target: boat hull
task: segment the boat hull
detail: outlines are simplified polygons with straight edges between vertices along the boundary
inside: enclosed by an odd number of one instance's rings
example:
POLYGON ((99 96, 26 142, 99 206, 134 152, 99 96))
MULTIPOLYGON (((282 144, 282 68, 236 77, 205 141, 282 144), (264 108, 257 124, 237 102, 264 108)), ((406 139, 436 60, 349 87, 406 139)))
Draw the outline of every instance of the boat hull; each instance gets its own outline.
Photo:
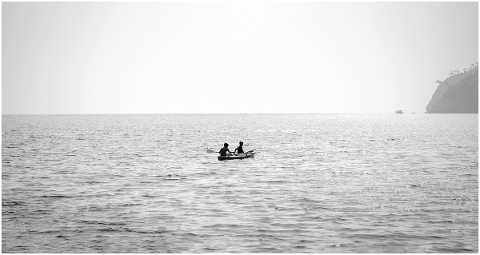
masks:
POLYGON ((254 156, 254 154, 248 154, 245 156, 218 156, 218 160, 232 160, 236 159, 253 158, 254 156))

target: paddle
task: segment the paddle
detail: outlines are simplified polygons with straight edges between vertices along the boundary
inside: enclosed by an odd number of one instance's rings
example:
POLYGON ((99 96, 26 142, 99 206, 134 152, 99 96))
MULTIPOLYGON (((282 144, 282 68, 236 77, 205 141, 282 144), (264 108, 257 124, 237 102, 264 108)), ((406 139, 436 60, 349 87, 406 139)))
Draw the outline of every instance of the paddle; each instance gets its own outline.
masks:
POLYGON ((207 147, 206 152, 209 153, 217 153, 219 152, 207 147))

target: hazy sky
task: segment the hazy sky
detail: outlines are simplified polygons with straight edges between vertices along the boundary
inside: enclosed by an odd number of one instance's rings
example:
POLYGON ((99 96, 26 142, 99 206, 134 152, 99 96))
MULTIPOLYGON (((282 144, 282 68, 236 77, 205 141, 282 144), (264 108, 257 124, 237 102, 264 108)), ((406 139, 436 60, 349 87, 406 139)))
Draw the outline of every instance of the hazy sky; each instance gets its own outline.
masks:
POLYGON ((200 2, 97 3, 93 2, 74 3, 68 2, 34 3, 2 2, 2 110, 3 114, 174 113, 358 113, 393 112, 398 109, 423 113, 437 86, 436 81, 445 79, 451 69, 463 69, 478 61, 478 2, 432 2, 382 2, 365 3, 357 2, 244 2, 240 1, 220 2, 200 2))

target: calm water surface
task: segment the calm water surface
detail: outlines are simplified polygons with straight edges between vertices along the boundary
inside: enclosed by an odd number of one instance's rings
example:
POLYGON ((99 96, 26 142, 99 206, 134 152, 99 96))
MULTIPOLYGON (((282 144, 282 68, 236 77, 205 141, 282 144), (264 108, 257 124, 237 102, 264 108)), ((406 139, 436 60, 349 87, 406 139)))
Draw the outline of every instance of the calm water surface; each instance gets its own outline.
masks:
POLYGON ((301 253, 344 252, 478 252, 478 115, 376 114, 213 114, 209 115, 78 115, 26 116, 2 115, 2 252, 68 253, 75 252, 208 253, 223 252, 301 253), (218 161, 215 154, 206 153, 206 147, 221 148, 224 142, 228 142, 232 151, 241 139, 246 150, 255 149, 259 152, 254 159, 218 161))

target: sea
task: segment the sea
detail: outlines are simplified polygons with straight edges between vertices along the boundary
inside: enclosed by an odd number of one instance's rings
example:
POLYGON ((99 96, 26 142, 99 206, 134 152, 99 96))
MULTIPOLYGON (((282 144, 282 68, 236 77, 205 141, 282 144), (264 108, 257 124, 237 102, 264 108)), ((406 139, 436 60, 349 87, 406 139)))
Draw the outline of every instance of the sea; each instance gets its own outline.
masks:
POLYGON ((478 253, 478 114, 146 114, 142 115, 2 115, 2 253, 478 253), (240 141, 244 142, 244 151, 255 150, 255 157, 239 160, 218 161, 216 153, 207 153, 207 147, 217 151, 227 142, 232 152, 240 141))

